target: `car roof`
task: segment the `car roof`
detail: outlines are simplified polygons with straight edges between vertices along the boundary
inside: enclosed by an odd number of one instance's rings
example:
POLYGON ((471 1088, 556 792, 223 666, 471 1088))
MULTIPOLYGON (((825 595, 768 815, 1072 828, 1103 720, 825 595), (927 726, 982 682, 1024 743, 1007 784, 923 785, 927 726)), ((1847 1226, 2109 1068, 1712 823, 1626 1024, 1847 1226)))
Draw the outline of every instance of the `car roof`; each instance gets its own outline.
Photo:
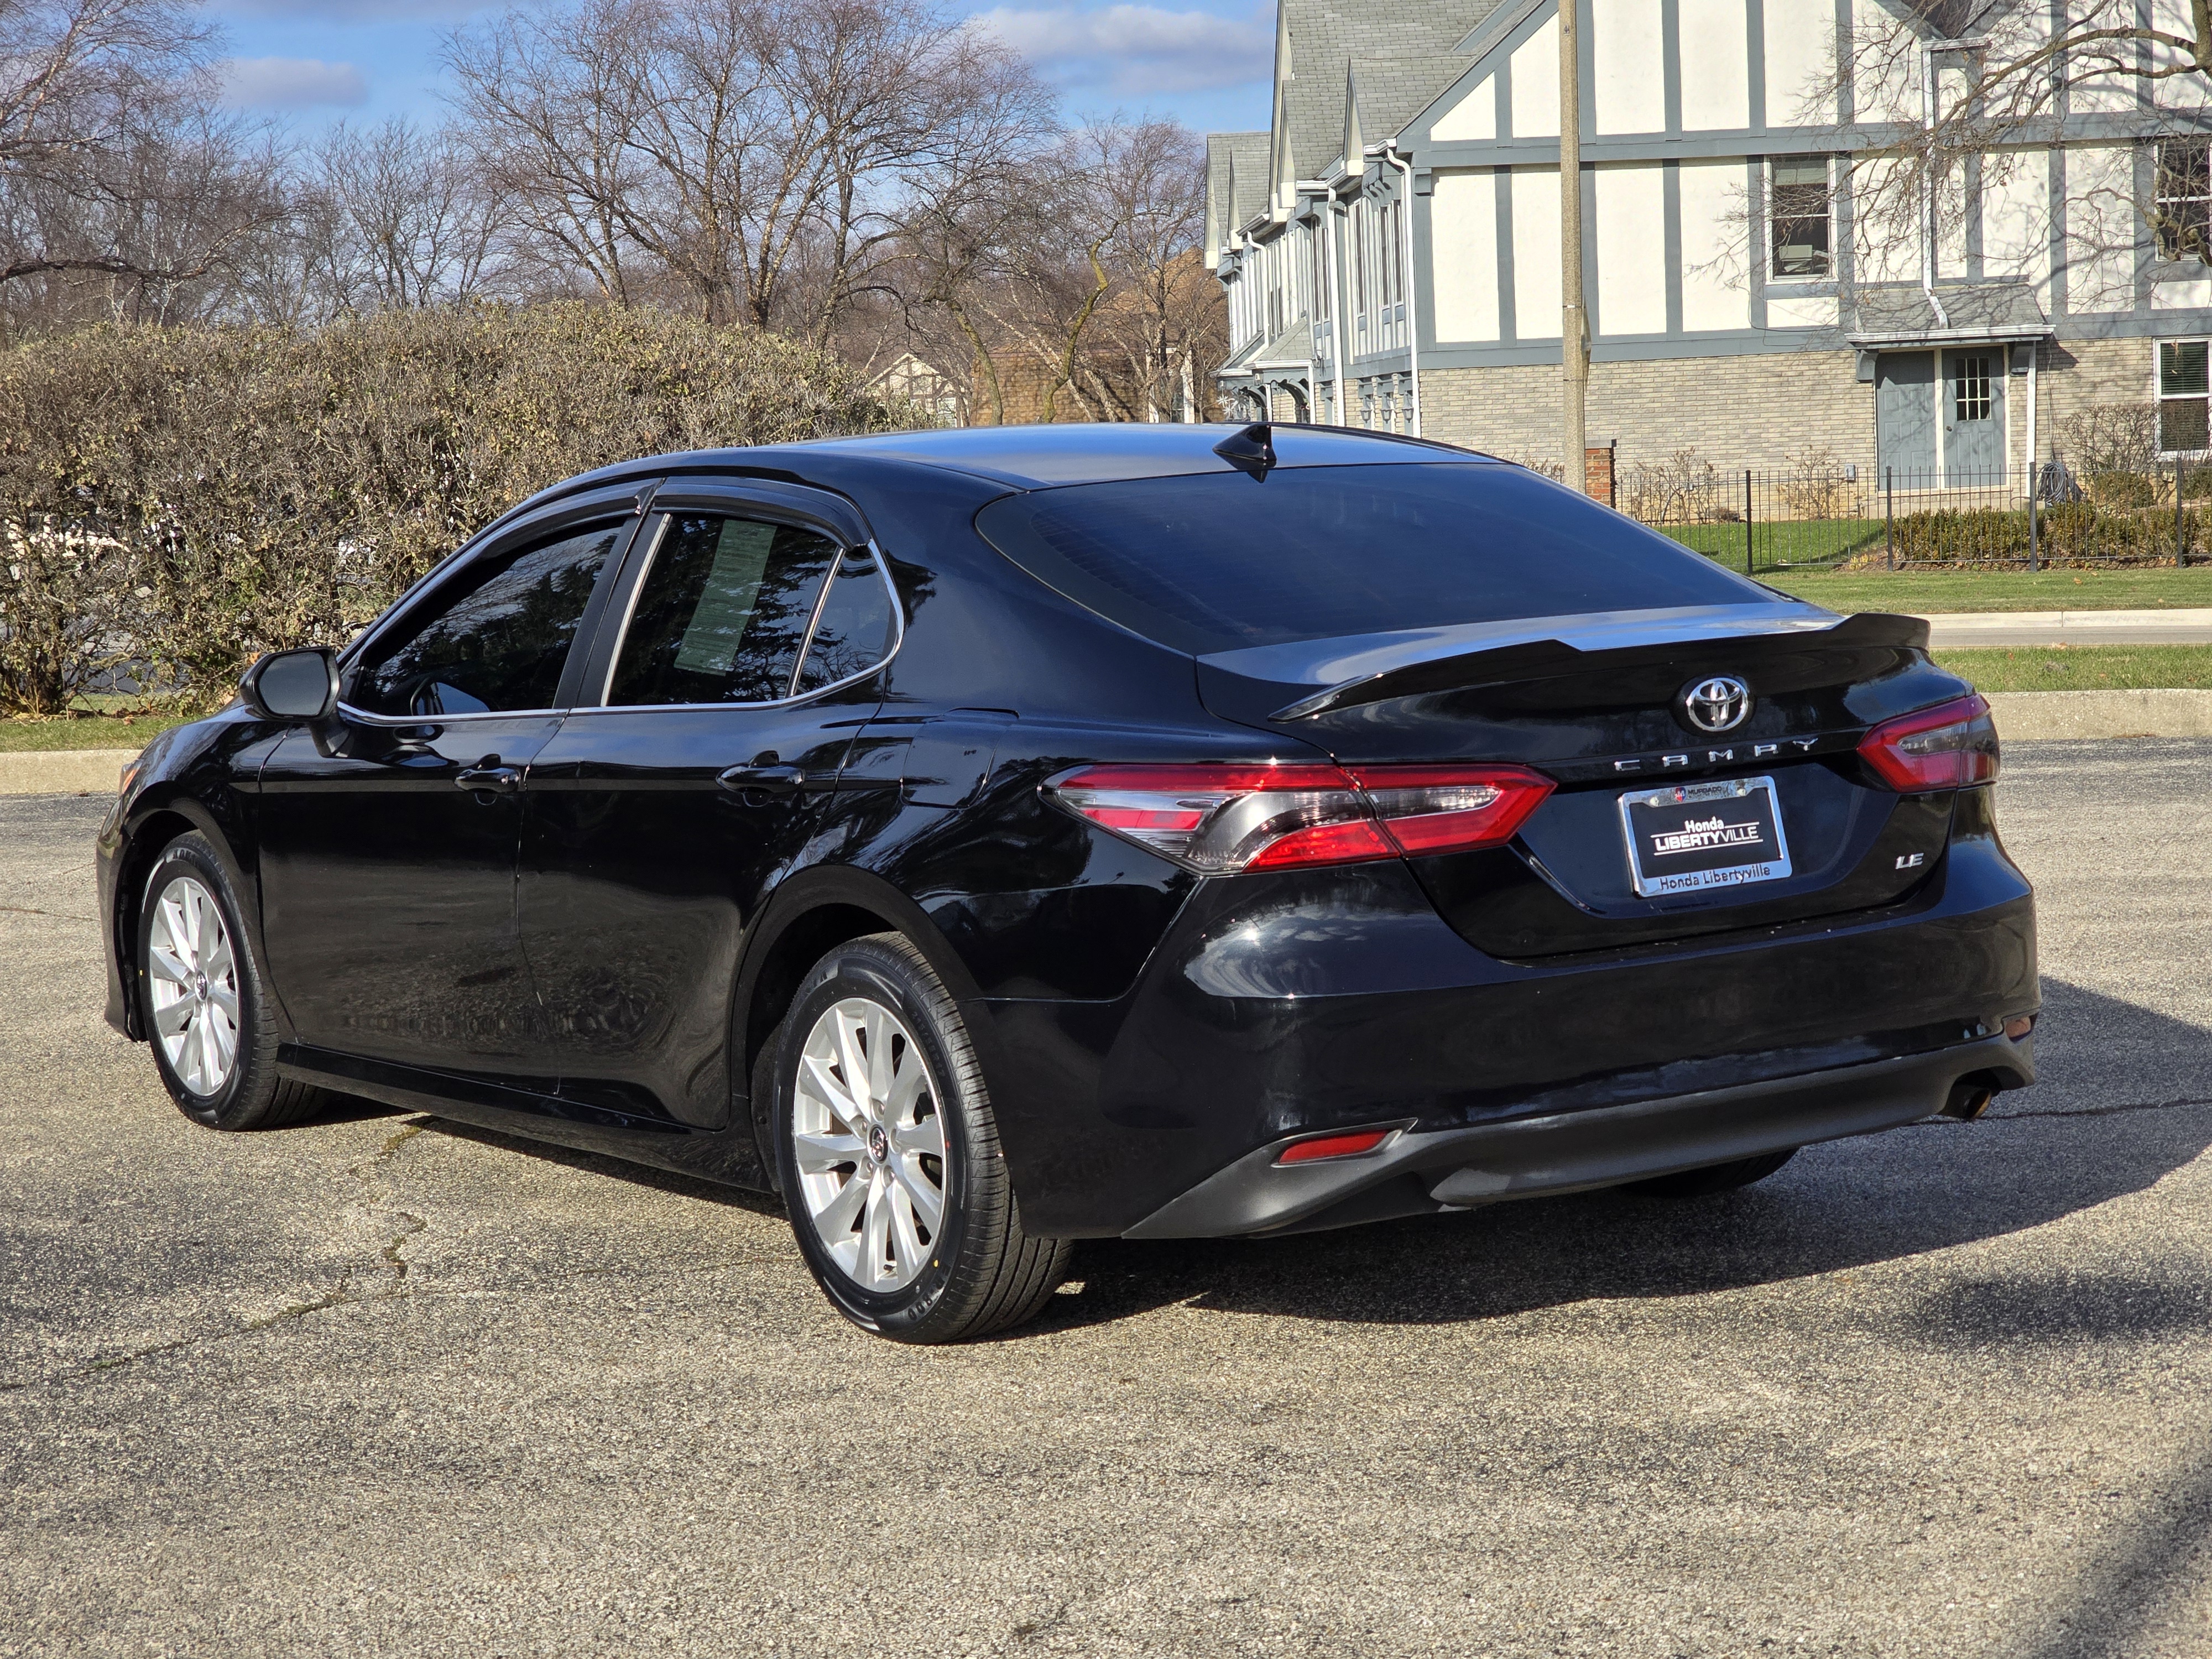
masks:
MULTIPOLYGON (((942 428, 812 440, 785 444, 698 450, 638 457, 575 476, 538 492, 501 514, 471 542, 543 507, 583 491, 682 474, 762 477, 805 484, 849 495, 852 486, 866 484, 870 462, 881 462, 888 476, 916 465, 1016 490, 1232 471, 1236 465, 1216 451, 1227 439, 1259 429, 1245 425, 1129 422, 942 428)), ((1279 469, 1437 462, 1504 465, 1496 458, 1433 441, 1344 428, 1263 423, 1279 469)))
MULTIPOLYGON (((821 440, 791 447, 801 452, 834 449, 850 455, 874 455, 975 474, 1020 488, 1048 488, 1063 484, 1231 471, 1233 464, 1216 452, 1224 440, 1254 428, 1243 425, 1125 422, 945 428, 821 440)), ((1490 461, 1495 459, 1430 441, 1344 428, 1265 425, 1279 468, 1434 461, 1490 461)))

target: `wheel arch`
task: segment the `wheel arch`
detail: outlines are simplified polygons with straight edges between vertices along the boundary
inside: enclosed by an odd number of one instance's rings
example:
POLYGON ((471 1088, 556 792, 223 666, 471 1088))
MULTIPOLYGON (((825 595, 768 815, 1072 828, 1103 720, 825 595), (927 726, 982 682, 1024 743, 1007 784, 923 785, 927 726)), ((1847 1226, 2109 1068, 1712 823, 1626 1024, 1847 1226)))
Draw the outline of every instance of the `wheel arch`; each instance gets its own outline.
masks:
POLYGON ((183 836, 197 833, 208 842, 220 861, 245 912, 244 920, 252 932, 254 946, 262 961, 258 886, 211 812, 190 795, 183 794, 135 807, 125 827, 123 848, 117 860, 112 914, 109 920, 116 959, 124 979, 125 1034, 133 1041, 146 1041, 139 992, 137 945, 144 884, 153 866, 168 846, 183 836))
POLYGON ((759 1097, 751 1086, 757 1064, 810 969, 838 945, 873 933, 896 931, 915 944, 957 1003, 967 1008, 981 991, 963 961, 919 905, 883 878, 848 866, 809 870, 788 878, 777 888, 752 929, 741 960, 732 1004, 730 1042, 732 1103, 749 1121, 769 1184, 780 1191, 780 1174, 774 1150, 769 1100, 759 1097))

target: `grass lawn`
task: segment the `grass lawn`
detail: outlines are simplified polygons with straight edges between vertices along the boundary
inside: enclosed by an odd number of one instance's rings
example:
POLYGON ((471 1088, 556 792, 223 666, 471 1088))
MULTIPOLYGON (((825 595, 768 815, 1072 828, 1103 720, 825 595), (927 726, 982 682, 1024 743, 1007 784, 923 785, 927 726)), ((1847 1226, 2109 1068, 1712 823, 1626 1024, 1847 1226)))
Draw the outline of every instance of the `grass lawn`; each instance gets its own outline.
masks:
POLYGON ((33 719, 0 719, 0 752, 112 748, 134 750, 143 747, 158 732, 181 721, 185 716, 165 712, 125 716, 84 714, 33 719))
POLYGON ((2212 607, 2212 566, 2186 568, 2041 571, 1779 572, 1762 574, 1761 581, 1839 611, 1883 610, 1917 614, 2073 609, 2148 609, 2212 607))
MULTIPOLYGON (((1754 550, 1757 564, 1815 562, 1838 559, 1881 544, 1885 530, 1884 520, 1875 519, 1759 522, 1754 527, 1754 550)), ((1740 572, 1743 567, 1745 546, 1744 527, 1741 522, 1662 527, 1661 532, 1740 572)))
POLYGON ((2152 644, 2141 646, 2109 645, 1944 649, 1932 653, 1936 661, 1987 692, 2160 688, 2212 689, 2212 645, 2152 644))

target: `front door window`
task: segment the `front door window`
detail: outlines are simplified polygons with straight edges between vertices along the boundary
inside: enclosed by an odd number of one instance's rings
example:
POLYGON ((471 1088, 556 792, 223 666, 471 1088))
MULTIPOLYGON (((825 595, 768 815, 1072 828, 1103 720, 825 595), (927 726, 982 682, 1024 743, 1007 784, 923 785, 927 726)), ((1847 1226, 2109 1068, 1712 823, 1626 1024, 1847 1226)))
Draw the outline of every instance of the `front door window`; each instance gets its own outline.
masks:
POLYGON ((344 701, 361 712, 392 716, 434 716, 547 709, 555 705, 563 666, 596 582, 625 526, 619 521, 586 528, 473 562, 368 650, 349 673, 344 701))

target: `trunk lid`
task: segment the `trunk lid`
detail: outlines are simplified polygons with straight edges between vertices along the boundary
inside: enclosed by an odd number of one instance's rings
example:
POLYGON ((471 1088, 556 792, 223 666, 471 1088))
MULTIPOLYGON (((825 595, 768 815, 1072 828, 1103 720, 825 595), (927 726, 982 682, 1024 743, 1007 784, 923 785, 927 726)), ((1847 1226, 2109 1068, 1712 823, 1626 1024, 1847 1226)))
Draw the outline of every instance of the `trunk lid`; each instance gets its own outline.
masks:
POLYGON ((1777 926, 1906 902, 1938 871, 1949 827, 1951 793, 1899 796, 1870 776, 1855 750, 1870 725, 1963 693, 1964 684, 1929 660, 1923 620, 1879 613, 1842 617, 1806 605, 1777 604, 1608 613, 1265 646, 1200 657, 1198 689, 1214 714, 1322 748, 1342 764, 1404 760, 1512 762, 1542 771, 1559 785, 1508 848, 1413 860, 1414 870, 1439 911, 1474 945, 1497 957, 1523 958, 1628 948, 1742 928, 1777 926), (1693 890, 1640 891, 1624 795, 1652 801, 1684 787, 1695 793, 1671 825, 1717 826, 1771 799, 1788 873, 1693 890), (1685 706, 1689 691, 1723 676, 1749 689, 1749 712, 1723 732, 1700 731, 1685 706))

